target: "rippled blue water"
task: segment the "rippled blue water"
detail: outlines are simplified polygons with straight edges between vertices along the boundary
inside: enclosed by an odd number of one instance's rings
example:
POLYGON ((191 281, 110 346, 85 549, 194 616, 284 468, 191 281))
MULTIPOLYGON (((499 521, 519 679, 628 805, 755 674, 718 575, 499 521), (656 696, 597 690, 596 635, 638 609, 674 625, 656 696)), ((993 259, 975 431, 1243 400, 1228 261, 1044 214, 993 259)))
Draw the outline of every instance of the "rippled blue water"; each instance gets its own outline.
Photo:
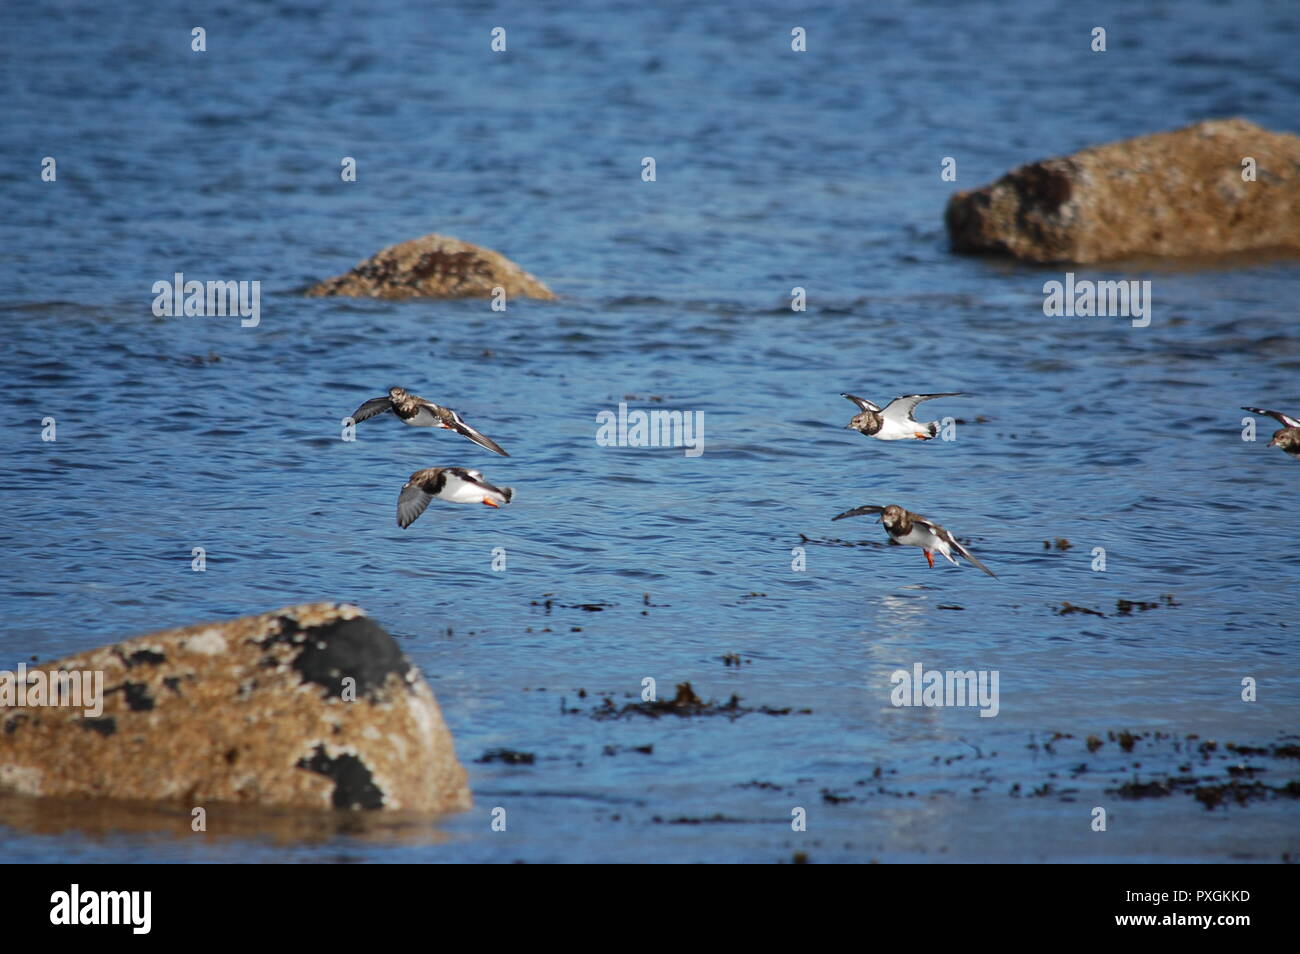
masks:
POLYGON ((355 601, 390 629, 430 678, 469 769, 477 807, 442 824, 446 839, 272 844, 256 839, 5 833, 11 857, 41 860, 781 860, 1123 858, 1272 860, 1297 844, 1295 803, 1252 804, 1213 817, 1187 797, 1115 805, 1124 831, 1091 835, 1086 812, 1132 758, 1081 750, 1084 735, 1131 728, 1260 744, 1300 725, 1296 640, 1296 461, 1241 437, 1242 403, 1300 412, 1295 261, 1265 260, 1222 267, 1079 267, 1077 276, 1152 280, 1154 320, 1044 318, 1041 285, 1063 272, 949 254, 941 222, 946 197, 1032 159, 1221 115, 1295 132, 1300 15, 1291 3, 1066 4, 892 3, 858 6, 568 4, 565 13, 500 2, 447 8, 390 0, 341 14, 302 5, 231 5, 197 16, 139 3, 3 7, 0 320, 5 395, 0 472, 0 667, 72 653, 135 632, 323 599, 355 601), (433 230, 499 249, 555 288, 559 302, 395 302, 304 299, 302 289, 390 244, 433 230), (912 391, 967 391, 928 408, 962 419, 955 442, 887 445, 841 429, 853 412, 841 390, 881 400, 912 391), (339 419, 393 383, 454 406, 514 456, 499 460, 452 435, 376 420, 341 442, 339 419), (703 697, 812 711, 788 716, 606 722, 560 710, 634 698, 648 675, 665 694, 687 679, 703 697), (866 520, 830 522, 844 508, 896 501, 947 524, 1000 575, 926 564, 866 520), (397 490, 414 469, 473 465, 519 494, 503 511, 435 505, 406 532, 392 521, 397 490), (1001 672, 1001 713, 891 708, 888 673, 913 665, 1001 672), (595 415, 620 403, 704 412, 706 453, 597 446, 595 415), (151 285, 180 271, 190 278, 262 281, 262 320, 153 317, 151 285), (1080 801, 1010 796, 1086 760, 1080 801), (537 753, 532 767, 473 762, 496 746, 537 753), (1158 601, 1169 593, 1178 605, 1118 616, 1116 599, 1158 601), (1058 730, 1076 736, 1056 757, 1032 746, 1058 730), (489 832, 488 809, 508 807, 509 831, 489 832), (491 27, 508 28, 508 54, 489 51, 491 27), (1242 676, 1260 680, 1259 702, 1239 700, 1242 676), (809 832, 790 832, 792 806, 809 809, 809 832), (1088 50, 1094 25, 1109 28, 1108 52, 1088 50), (791 27, 808 29, 809 52, 790 52, 791 27), (358 182, 340 181, 341 157, 358 159, 358 182), (40 181, 41 157, 57 158, 58 182, 40 181), (942 157, 958 159, 958 182, 940 181, 942 157), (1063 600, 1107 614, 1057 616, 1063 600), (189 50, 194 25, 207 29, 207 53, 189 50), (807 312, 789 310, 793 286, 807 288, 807 312), (641 157, 656 157, 657 182, 641 181, 641 157), (190 571, 194 546, 208 551, 207 572, 190 571), (40 440, 45 416, 57 419, 57 442, 40 440))

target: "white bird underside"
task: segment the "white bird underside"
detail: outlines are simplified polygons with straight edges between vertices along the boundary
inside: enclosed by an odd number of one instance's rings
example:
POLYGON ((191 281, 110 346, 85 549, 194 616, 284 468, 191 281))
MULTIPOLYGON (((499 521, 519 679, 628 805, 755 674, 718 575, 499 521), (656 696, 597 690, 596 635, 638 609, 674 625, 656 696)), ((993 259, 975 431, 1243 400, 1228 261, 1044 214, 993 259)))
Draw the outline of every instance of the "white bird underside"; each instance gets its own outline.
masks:
MULTIPOLYGON (((513 497, 513 488, 499 488, 487 482, 479 471, 463 470, 464 477, 449 468, 443 471, 443 483, 436 494, 431 493, 414 479, 407 482, 400 491, 397 509, 399 526, 405 528, 415 521, 425 510, 431 501, 436 498, 447 502, 463 504, 487 504, 498 507, 510 502, 513 497)), ((418 472, 413 478, 419 477, 427 472, 418 472)))
POLYGON ((415 414, 408 418, 403 419, 403 423, 411 426, 430 427, 435 427, 440 426, 442 422, 438 415, 427 405, 421 404, 417 409, 415 414))
POLYGON ((927 526, 918 522, 914 522, 912 528, 906 535, 892 538, 901 544, 919 547, 925 550, 940 552, 951 564, 957 565, 957 561, 953 558, 950 546, 946 540, 927 526))
MULTIPOLYGON (((480 503, 486 496, 499 502, 502 495, 494 490, 490 490, 483 484, 465 480, 449 473, 446 478, 444 486, 437 496, 440 499, 456 503, 480 503)), ((482 477, 476 472, 472 472, 477 476, 482 477)))
POLYGON ((892 417, 884 414, 880 431, 871 436, 876 439, 888 441, 899 440, 912 440, 917 439, 918 434, 924 434, 929 437, 935 424, 918 422, 909 418, 892 417))

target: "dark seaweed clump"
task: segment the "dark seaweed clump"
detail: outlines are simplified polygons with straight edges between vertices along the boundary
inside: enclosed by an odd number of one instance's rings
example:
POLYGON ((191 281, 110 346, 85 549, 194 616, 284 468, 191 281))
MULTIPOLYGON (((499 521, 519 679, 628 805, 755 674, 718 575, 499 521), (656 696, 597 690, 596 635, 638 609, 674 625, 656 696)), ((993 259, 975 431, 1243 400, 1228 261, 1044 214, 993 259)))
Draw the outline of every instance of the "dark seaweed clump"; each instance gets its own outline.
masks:
MULTIPOLYGON (((681 717, 724 716, 732 720, 751 713, 758 713, 770 715, 811 714, 811 709, 774 708, 769 706, 749 707, 742 705, 739 696, 732 694, 727 702, 704 701, 695 692, 688 681, 676 685, 676 695, 671 699, 660 699, 627 703, 620 707, 610 697, 605 697, 601 705, 592 709, 589 714, 596 719, 619 719, 638 715, 656 719, 666 715, 681 717)), ((571 714, 583 711, 576 708, 565 710, 571 714)))

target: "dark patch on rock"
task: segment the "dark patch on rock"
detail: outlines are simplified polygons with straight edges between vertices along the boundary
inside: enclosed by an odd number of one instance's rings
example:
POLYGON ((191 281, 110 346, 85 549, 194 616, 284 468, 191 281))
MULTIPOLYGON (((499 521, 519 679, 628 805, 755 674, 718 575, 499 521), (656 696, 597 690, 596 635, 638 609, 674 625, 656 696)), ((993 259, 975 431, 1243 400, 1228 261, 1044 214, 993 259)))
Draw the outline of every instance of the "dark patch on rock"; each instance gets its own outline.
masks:
MULTIPOLYGON (((439 249, 427 252, 419 256, 411 267, 406 282, 413 286, 417 286, 424 280, 432 279, 443 284, 462 284, 474 277, 489 277, 491 273, 487 263, 470 251, 450 252, 439 249)), ((393 280, 391 270, 379 269, 384 272, 383 278, 393 280)))
POLYGON ((116 733, 116 721, 114 717, 105 717, 103 718, 85 718, 81 720, 82 727, 98 732, 106 737, 116 733))
POLYGON ((4 727, 5 734, 11 734, 15 732, 19 726, 28 721, 28 715, 20 713, 5 720, 4 727))
POLYGON ((125 682, 120 688, 130 711, 145 711, 152 710, 155 704, 154 699, 149 695, 147 685, 143 683, 125 682))
POLYGON ((128 656, 122 656, 123 660, 128 668, 143 664, 152 665, 160 664, 166 661, 165 654, 145 649, 137 651, 128 656))
POLYGON ((1074 164, 1066 160, 1047 161, 1031 164, 1022 169, 1023 176, 1021 198, 1025 204, 1024 213, 1032 209, 1046 215, 1054 215, 1071 197, 1073 192, 1071 178, 1077 171, 1074 164))
POLYGON ((374 810, 383 808, 383 792, 375 785, 370 771, 362 760, 351 754, 343 754, 333 758, 327 756, 323 746, 318 745, 310 759, 300 759, 297 767, 326 776, 336 782, 331 802, 335 808, 349 810, 363 809, 374 810))
MULTIPOLYGON (((367 697, 371 702, 378 701, 378 692, 390 674, 397 674, 405 686, 410 667, 397 645, 384 629, 366 617, 334 621, 322 626, 303 629, 292 619, 282 617, 281 631, 260 641, 261 646, 289 645, 299 650, 290 665, 307 681, 323 686, 330 697, 342 698, 345 678, 355 679, 356 699, 367 697)), ((271 655, 263 661, 271 667, 279 664, 271 655)))

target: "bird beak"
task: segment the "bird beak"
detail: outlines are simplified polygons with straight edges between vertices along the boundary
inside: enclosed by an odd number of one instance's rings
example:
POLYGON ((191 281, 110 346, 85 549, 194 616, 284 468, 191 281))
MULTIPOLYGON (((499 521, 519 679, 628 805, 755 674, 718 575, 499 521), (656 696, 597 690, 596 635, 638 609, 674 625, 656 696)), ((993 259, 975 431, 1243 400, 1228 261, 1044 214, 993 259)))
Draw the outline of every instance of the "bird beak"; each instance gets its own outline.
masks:
POLYGON ((1276 437, 1269 442, 1268 447, 1278 446, 1278 442, 1276 437))
POLYGON ((844 429, 854 430, 854 426, 850 423, 850 424, 845 425, 844 429))

